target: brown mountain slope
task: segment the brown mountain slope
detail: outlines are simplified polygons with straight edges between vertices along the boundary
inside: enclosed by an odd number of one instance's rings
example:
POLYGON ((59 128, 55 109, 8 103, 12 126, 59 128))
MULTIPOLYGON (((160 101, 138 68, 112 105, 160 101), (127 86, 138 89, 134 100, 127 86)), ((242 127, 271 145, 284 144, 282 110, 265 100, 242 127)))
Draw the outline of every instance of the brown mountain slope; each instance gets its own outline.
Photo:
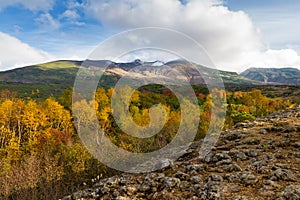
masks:
POLYGON ((300 198, 300 108, 292 109, 273 114, 265 118, 257 119, 253 122, 237 124, 234 128, 226 131, 222 133, 213 151, 200 160, 197 155, 197 143, 193 144, 186 154, 170 166, 157 172, 135 175, 126 173, 102 180, 98 182, 91 188, 73 194, 62 199, 71 199, 149 199, 229 199, 236 200, 259 199, 280 199, 299 200, 300 198))

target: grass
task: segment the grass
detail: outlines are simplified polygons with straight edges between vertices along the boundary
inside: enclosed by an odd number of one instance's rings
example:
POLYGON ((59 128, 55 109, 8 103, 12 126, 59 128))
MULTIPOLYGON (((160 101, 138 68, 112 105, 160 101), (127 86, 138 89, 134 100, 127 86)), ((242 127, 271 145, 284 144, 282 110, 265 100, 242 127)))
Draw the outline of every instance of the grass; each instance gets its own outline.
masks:
POLYGON ((55 62, 43 63, 45 64, 34 65, 42 69, 62 69, 73 68, 77 68, 79 67, 78 64, 75 63, 71 61, 53 61, 55 62))

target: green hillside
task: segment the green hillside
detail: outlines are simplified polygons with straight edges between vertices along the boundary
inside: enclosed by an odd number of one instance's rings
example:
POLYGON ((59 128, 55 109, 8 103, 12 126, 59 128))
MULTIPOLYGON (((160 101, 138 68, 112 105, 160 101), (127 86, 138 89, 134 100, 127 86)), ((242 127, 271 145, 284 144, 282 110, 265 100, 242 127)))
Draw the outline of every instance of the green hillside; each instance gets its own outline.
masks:
POLYGON ((3 72, 0 72, 0 78, 1 82, 18 83, 24 83, 28 84, 35 83, 46 83, 53 84, 62 83, 66 83, 71 84, 74 80, 74 76, 77 72, 82 62, 70 61, 57 61, 55 62, 45 63, 43 64, 31 66, 24 67, 3 72))

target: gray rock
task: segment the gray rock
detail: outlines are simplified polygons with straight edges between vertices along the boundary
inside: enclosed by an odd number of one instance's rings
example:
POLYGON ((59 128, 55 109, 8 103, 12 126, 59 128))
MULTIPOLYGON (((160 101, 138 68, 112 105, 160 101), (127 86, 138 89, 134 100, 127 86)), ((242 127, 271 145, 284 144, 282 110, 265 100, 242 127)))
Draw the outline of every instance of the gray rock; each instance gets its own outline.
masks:
POLYGON ((247 156, 252 157, 257 157, 258 156, 258 152, 252 149, 250 150, 246 152, 245 152, 247 156))
POLYGON ((162 169, 166 168, 170 166, 170 167, 174 166, 174 162, 172 160, 168 159, 161 159, 163 160, 159 160, 156 164, 154 168, 157 169, 162 169))
POLYGON ((125 185, 127 182, 127 180, 123 177, 122 176, 119 180, 119 184, 121 185, 125 185))
POLYGON ((260 144, 260 140, 261 142, 260 138, 250 138, 252 139, 248 139, 242 143, 249 145, 256 145, 260 144))
POLYGON ((154 179, 156 182, 162 182, 164 180, 165 176, 165 174, 163 173, 160 173, 156 174, 156 175, 154 179))
POLYGON ((224 167, 224 171, 229 172, 242 171, 242 169, 238 164, 234 163, 232 164, 231 164, 227 166, 224 167))
POLYGON ((203 161, 207 163, 216 163, 222 160, 229 160, 232 158, 226 153, 211 153, 207 154, 204 158, 203 161))
POLYGON ((272 172, 270 180, 275 181, 283 180, 284 181, 297 181, 297 175, 292 172, 292 171, 285 169, 277 169, 276 171, 272 172))
POLYGON ((190 170, 192 171, 188 171, 188 173, 191 175, 195 175, 199 173, 195 170, 190 170))
POLYGON ((292 155, 296 158, 300 158, 300 152, 293 152, 292 155))
POLYGON ((185 167, 186 173, 192 174, 190 172, 192 171, 201 172, 205 170, 206 168, 207 167, 203 164, 191 164, 193 165, 188 165, 185 167))
POLYGON ((269 132, 265 129, 263 128, 261 129, 260 129, 259 133, 262 134, 267 134, 269 132))
POLYGON ((282 197, 283 197, 288 200, 299 200, 300 198, 300 186, 298 185, 289 185, 291 186, 287 186, 282 193, 282 197))
POLYGON ((269 166, 263 166, 261 167, 256 169, 256 172, 260 174, 268 174, 272 171, 271 170, 269 166))
POLYGON ((187 179, 189 175, 180 171, 177 171, 175 175, 175 177, 180 179, 181 180, 186 180, 187 179))
POLYGON ((112 193, 113 198, 114 197, 118 197, 120 194, 118 190, 114 190, 112 193))
POLYGON ((223 177, 226 179, 230 182, 238 182, 245 185, 251 185, 255 184, 258 180, 258 179, 253 173, 249 172, 237 172, 239 173, 231 174, 227 174, 223 177))
POLYGON ((181 190, 190 191, 190 189, 191 183, 188 181, 182 181, 179 183, 179 187, 181 190))
POLYGON ((287 126, 286 128, 285 126, 284 132, 287 133, 293 132, 297 132, 297 127, 295 126, 287 126))
POLYGON ((291 146, 291 140, 290 139, 286 139, 286 140, 281 141, 278 146, 281 147, 287 147, 291 146))
POLYGON ((238 122, 235 126, 235 128, 249 128, 255 126, 255 123, 251 122, 253 123, 248 122, 250 123, 241 122, 239 124, 238 122))
POLYGON ((72 199, 71 195, 69 195, 65 197, 60 200, 72 200, 72 199))
POLYGON ((144 182, 139 189, 139 191, 143 192, 147 192, 151 190, 150 184, 148 183, 146 183, 144 182))
POLYGON ((237 132, 229 132, 231 133, 226 133, 228 134, 224 136, 224 139, 231 141, 240 139, 240 137, 241 139, 243 135, 241 134, 243 133, 237 132))
POLYGON ((275 157, 272 155, 266 155, 268 156, 264 156, 259 158, 254 158, 251 160, 250 161, 248 166, 247 167, 248 170, 253 170, 257 172, 261 171, 261 169, 264 169, 262 168, 268 166, 268 163, 275 160, 275 157))
POLYGON ((215 153, 212 153, 212 152, 208 154, 204 157, 203 162, 208 163, 212 163, 213 161, 213 159, 215 155, 215 153))
POLYGON ((169 188, 171 188, 179 185, 180 181, 180 179, 171 177, 165 177, 164 181, 162 185, 162 189, 169 188))
POLYGON ((194 187, 195 192, 198 198, 202 200, 217 200, 221 199, 222 194, 221 191, 220 186, 214 182, 209 182, 203 186, 199 185, 196 186, 198 187, 194 187))
POLYGON ((118 185, 119 181, 119 179, 115 176, 107 179, 106 178, 106 183, 109 187, 110 186, 114 187, 118 185))
POLYGON ((207 181, 210 182, 222 182, 223 180, 222 176, 215 174, 211 174, 207 177, 207 181))
POLYGON ((273 181, 269 180, 267 180, 265 185, 271 186, 273 188, 277 188, 275 189, 282 187, 280 185, 273 181))
POLYGON ((245 172, 243 173, 242 173, 240 177, 241 179, 241 183, 245 184, 246 185, 251 185, 255 184, 258 180, 256 176, 254 174, 245 172))
POLYGON ((77 200, 83 197, 83 194, 80 192, 76 192, 71 195, 71 199, 77 200))
POLYGON ((232 162, 232 160, 230 159, 225 159, 227 160, 222 160, 216 163, 216 166, 225 165, 231 164, 232 162))
POLYGON ((192 176, 190 179, 190 181, 194 184, 198 184, 202 182, 202 178, 199 176, 192 176))
POLYGON ((275 167, 280 168, 287 169, 288 167, 288 165, 286 164, 280 163, 276 163, 274 167, 277 168, 275 167))
POLYGON ((230 154, 228 155, 230 155, 232 159, 237 160, 242 160, 243 161, 247 159, 247 157, 245 153, 244 152, 236 151, 232 151, 228 153, 230 154))
POLYGON ((300 142, 297 142, 293 144, 291 145, 296 148, 300 148, 300 142))
POLYGON ((274 146, 275 142, 273 141, 265 141, 264 143, 257 146, 257 149, 261 149, 265 151, 272 149, 275 149, 275 144, 274 146))
POLYGON ((105 187, 101 187, 99 192, 103 195, 109 193, 110 191, 110 189, 108 187, 104 186, 105 187))
POLYGON ((245 196, 236 196, 232 198, 230 199, 232 200, 247 200, 249 199, 245 196))

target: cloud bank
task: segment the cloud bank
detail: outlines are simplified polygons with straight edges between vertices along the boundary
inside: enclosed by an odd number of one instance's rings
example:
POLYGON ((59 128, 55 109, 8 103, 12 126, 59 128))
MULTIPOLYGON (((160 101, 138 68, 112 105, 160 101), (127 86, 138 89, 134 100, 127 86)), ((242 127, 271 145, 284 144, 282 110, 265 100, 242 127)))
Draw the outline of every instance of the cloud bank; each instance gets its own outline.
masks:
POLYGON ((288 49, 272 50, 263 45, 260 31, 256 28, 248 15, 244 11, 233 12, 223 5, 222 1, 210 0, 192 0, 188 1, 184 4, 177 0, 128 0, 124 1, 118 0, 86 0, 85 5, 85 9, 86 13, 100 21, 105 27, 114 28, 117 30, 124 30, 133 28, 154 26, 155 27, 163 27, 177 30, 186 34, 193 38, 205 48, 215 64, 219 69, 235 71, 241 71, 249 67, 283 67, 287 66, 300 67, 300 57, 294 49, 288 49))
POLYGON ((35 64, 51 60, 54 58, 49 54, 43 51, 34 48, 27 44, 22 42, 16 38, 2 32, 0 32, 0 70, 5 70, 23 66, 33 64, 35 64))

